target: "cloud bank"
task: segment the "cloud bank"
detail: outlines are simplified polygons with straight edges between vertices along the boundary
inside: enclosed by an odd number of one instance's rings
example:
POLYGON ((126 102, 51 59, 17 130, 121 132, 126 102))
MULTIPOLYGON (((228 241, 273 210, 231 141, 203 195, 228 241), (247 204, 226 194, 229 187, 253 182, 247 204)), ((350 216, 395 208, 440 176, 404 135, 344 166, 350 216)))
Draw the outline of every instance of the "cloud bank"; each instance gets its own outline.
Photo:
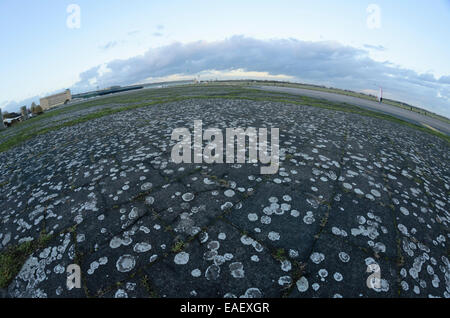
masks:
POLYGON ((401 68, 386 62, 377 62, 370 58, 366 50, 345 46, 335 42, 309 42, 292 39, 260 40, 241 36, 235 36, 222 41, 212 42, 199 41, 185 44, 177 43, 162 47, 148 50, 145 54, 124 60, 115 60, 106 65, 108 72, 98 75, 99 67, 95 67, 81 74, 79 82, 74 85, 74 89, 79 90, 92 89, 92 82, 101 82, 104 86, 119 85, 142 82, 149 78, 159 78, 175 74, 192 75, 209 70, 219 71, 242 70, 250 72, 266 72, 274 76, 281 75, 289 76, 301 81, 360 91, 378 91, 377 87, 382 86, 386 97, 398 99, 450 117, 450 75, 436 79, 432 74, 419 74, 411 70, 401 68))
POLYGON ((384 97, 396 99, 416 105, 437 113, 450 117, 450 75, 436 78, 431 74, 419 74, 414 71, 402 68, 387 62, 379 62, 370 58, 367 50, 342 45, 336 42, 310 42, 293 39, 262 40, 241 36, 234 36, 225 40, 213 42, 201 41, 183 44, 177 43, 157 48, 149 49, 145 54, 124 60, 115 60, 102 66, 96 66, 80 74, 79 81, 71 88, 76 92, 90 90, 96 87, 96 83, 102 83, 103 87, 115 85, 123 85, 144 82, 151 78, 162 78, 177 74, 183 76, 189 75, 193 77, 197 74, 208 71, 229 73, 235 70, 266 73, 272 76, 284 76, 298 81, 366 92, 376 92, 379 86, 383 87, 384 97))

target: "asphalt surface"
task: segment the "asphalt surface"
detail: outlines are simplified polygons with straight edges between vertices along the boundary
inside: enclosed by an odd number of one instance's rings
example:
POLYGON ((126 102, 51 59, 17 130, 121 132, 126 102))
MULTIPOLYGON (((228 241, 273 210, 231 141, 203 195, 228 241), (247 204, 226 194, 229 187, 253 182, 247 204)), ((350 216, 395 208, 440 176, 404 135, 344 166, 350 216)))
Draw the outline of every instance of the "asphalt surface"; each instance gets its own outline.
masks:
POLYGON ((37 239, 42 231, 53 235, 47 247, 34 251, 5 291, 8 297, 411 297, 450 297, 449 228, 450 176, 448 143, 436 137, 389 121, 321 108, 248 100, 202 99, 180 101, 122 112, 40 135, 0 155, 0 253, 23 242, 37 239), (203 120, 203 128, 276 127, 280 129, 280 169, 276 175, 260 175, 259 164, 176 164, 170 161, 171 148, 176 142, 170 140, 172 129, 182 127, 193 128, 193 120, 203 120), (67 289, 65 270, 71 263, 81 266, 82 288, 67 289), (367 282, 373 268, 379 268, 379 283, 369 289, 367 282))
POLYGON ((450 124, 444 122, 440 120, 433 118, 405 109, 382 103, 379 103, 351 96, 327 92, 297 88, 270 86, 255 86, 254 88, 270 91, 301 95, 316 98, 320 98, 336 102, 343 102, 361 107, 370 110, 388 114, 412 123, 424 126, 424 124, 429 126, 445 134, 450 135, 450 124))

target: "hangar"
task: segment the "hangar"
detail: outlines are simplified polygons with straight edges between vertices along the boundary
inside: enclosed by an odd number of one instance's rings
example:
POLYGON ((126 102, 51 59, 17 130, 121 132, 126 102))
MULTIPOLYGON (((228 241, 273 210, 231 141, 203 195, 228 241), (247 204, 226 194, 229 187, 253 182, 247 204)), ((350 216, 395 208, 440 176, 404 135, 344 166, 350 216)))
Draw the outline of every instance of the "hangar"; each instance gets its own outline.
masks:
POLYGON ((49 109, 62 104, 66 104, 68 102, 73 98, 69 89, 67 89, 62 93, 56 94, 45 97, 40 99, 40 106, 45 110, 49 109))

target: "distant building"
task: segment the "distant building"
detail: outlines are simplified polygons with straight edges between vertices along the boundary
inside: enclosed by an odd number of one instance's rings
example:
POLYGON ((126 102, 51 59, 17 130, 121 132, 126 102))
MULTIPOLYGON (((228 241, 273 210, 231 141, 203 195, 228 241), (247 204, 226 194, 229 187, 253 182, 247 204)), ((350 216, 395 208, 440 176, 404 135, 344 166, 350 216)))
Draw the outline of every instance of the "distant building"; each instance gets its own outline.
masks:
POLYGON ((42 110, 46 110, 59 105, 64 104, 68 102, 73 98, 69 89, 68 88, 65 92, 53 95, 48 96, 40 99, 40 106, 44 109, 42 110))

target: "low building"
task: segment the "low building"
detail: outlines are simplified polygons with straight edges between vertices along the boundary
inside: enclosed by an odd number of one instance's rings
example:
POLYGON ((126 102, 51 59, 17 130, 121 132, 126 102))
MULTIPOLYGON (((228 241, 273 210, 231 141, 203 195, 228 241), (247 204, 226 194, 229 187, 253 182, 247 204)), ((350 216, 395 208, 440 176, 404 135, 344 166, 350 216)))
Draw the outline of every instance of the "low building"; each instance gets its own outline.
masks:
POLYGON ((65 104, 70 101, 73 98, 69 89, 67 89, 62 93, 51 95, 40 99, 40 106, 44 109, 42 110, 46 110, 59 105, 65 104))

